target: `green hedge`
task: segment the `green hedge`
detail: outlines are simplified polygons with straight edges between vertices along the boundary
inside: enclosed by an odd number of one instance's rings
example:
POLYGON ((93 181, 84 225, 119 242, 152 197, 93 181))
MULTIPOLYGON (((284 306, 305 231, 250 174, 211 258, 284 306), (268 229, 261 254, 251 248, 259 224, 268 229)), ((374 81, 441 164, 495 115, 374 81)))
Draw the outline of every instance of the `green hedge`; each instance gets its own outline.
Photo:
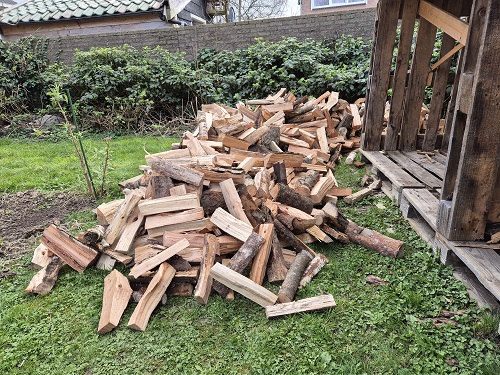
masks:
POLYGON ((111 48, 92 48, 89 52, 76 51, 74 65, 48 64, 45 41, 34 38, 27 38, 15 43, 0 44, 0 93, 4 93, 1 121, 9 123, 16 109, 20 111, 45 109, 48 104, 45 95, 54 84, 69 90, 84 126, 98 130, 119 131, 142 130, 162 119, 191 114, 203 103, 220 102, 233 106, 240 99, 263 98, 285 86, 297 95, 319 95, 327 90, 340 91, 341 97, 352 100, 364 95, 369 64, 370 43, 350 37, 342 37, 336 40, 315 41, 311 40, 300 41, 295 38, 284 39, 278 42, 268 42, 260 40, 246 48, 233 51, 200 50, 195 61, 188 62, 181 53, 171 53, 159 47, 139 50, 127 45, 111 48), (9 106, 9 101, 16 104, 9 106))

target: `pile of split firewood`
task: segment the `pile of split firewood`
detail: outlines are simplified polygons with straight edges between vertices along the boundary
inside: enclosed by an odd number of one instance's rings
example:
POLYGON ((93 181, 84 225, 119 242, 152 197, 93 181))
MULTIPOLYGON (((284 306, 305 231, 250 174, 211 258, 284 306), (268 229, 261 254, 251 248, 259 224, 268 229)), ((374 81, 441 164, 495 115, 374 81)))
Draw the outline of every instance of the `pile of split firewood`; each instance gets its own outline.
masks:
POLYGON ((98 268, 111 270, 118 261, 130 268, 127 278, 115 269, 105 278, 103 304, 98 333, 106 333, 116 327, 130 300, 138 302, 128 324, 129 329, 145 330, 153 310, 169 295, 193 296, 199 303, 206 304, 212 290, 231 301, 235 291, 264 307, 268 318, 299 312, 311 311, 335 306, 333 296, 325 295, 294 301, 297 289, 306 285, 328 261, 324 255, 317 253, 307 245, 313 242, 353 242, 387 256, 397 257, 402 254, 403 243, 349 221, 339 211, 336 205, 339 196, 351 204, 381 187, 377 181, 354 195, 349 189, 338 188, 334 175, 335 167, 342 153, 348 153, 347 162, 352 163, 359 143, 362 103, 350 104, 338 98, 338 93, 327 92, 316 99, 299 98, 283 89, 279 93, 262 100, 252 100, 233 108, 216 104, 204 105, 198 116, 198 125, 193 133, 187 132, 180 143, 173 146, 172 150, 146 156, 146 165, 140 166, 141 174, 121 183, 125 198, 99 205, 96 211, 99 225, 74 237, 53 224, 45 230, 32 261, 43 268, 33 277, 27 291, 42 294, 52 289, 59 269, 66 264, 80 273, 95 263, 98 268), (262 286, 266 277, 270 283, 282 283, 277 295, 262 286), (248 278, 242 274, 249 268, 248 278))

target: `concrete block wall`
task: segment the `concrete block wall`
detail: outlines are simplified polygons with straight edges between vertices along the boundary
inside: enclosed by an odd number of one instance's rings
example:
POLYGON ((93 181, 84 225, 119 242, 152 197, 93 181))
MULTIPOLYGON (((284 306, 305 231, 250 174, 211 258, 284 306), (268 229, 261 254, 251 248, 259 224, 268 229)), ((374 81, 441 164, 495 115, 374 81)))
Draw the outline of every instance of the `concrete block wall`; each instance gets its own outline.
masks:
POLYGON ((284 37, 296 37, 300 39, 312 38, 318 40, 333 39, 343 34, 369 39, 373 37, 375 18, 375 9, 363 9, 354 11, 346 11, 280 18, 257 20, 223 24, 213 24, 143 31, 128 33, 113 33, 84 36, 71 36, 51 39, 49 45, 49 53, 52 61, 72 62, 75 49, 86 51, 93 47, 112 47, 127 44, 137 48, 160 46, 172 52, 182 51, 186 53, 186 58, 190 60, 194 59, 199 48, 213 48, 217 50, 232 50, 245 47, 255 42, 255 37, 270 41, 277 41, 284 37))

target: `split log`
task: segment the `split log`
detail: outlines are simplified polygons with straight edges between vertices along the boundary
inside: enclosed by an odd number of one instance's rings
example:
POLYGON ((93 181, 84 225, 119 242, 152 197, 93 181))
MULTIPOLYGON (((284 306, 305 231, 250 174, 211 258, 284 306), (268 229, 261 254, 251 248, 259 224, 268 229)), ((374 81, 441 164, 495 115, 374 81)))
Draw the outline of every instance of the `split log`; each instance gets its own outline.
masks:
POLYGON ((258 220, 251 214, 259 209, 251 195, 249 194, 247 185, 239 184, 237 187, 237 191, 239 195, 243 210, 251 226, 254 227, 259 224, 258 220))
POLYGON ((200 271, 194 294, 196 301, 202 304, 207 304, 210 293, 212 286, 213 281, 210 275, 210 271, 214 263, 216 255, 219 251, 218 250, 218 244, 217 237, 211 234, 205 234, 204 241, 203 254, 202 261, 200 267, 200 271))
POLYGON ((204 211, 202 207, 195 208, 183 211, 172 213, 165 213, 154 215, 148 216, 146 219, 144 228, 147 230, 155 228, 159 228, 164 227, 175 224, 183 223, 191 221, 200 220, 204 218, 204 211))
POLYGON ((271 177, 269 173, 266 168, 261 168, 261 170, 255 175, 254 179, 254 183, 257 190, 257 192, 256 196, 259 198, 266 198, 269 196, 269 192, 271 177))
MULTIPOLYGON (((230 301, 234 301, 235 295, 233 290, 230 290, 226 296, 226 300, 230 301)), ((230 260, 231 259, 222 259, 222 265, 227 266, 229 264, 230 260)))
MULTIPOLYGON (((278 146, 280 137, 280 131, 279 127, 273 126, 269 126, 269 131, 263 135, 262 139, 261 140, 262 146, 270 150, 274 151, 273 148, 273 143, 278 146)), ((269 125, 266 122, 265 125, 269 125)))
POLYGON ((211 222, 222 230, 236 238, 242 241, 246 241, 251 234, 253 233, 253 229, 251 225, 239 220, 229 213, 220 207, 215 210, 210 219, 211 222))
POLYGON ((171 187, 169 192, 169 196, 181 196, 187 194, 187 192, 185 184, 181 184, 176 186, 171 187))
MULTIPOLYGON (((253 231, 251 234, 241 247, 231 259, 227 267, 233 271, 238 273, 242 273, 244 269, 248 266, 253 258, 265 241, 263 237, 254 232, 253 231)), ((222 284, 217 282, 213 282, 213 289, 217 291, 221 296, 225 297, 230 290, 222 284)))
POLYGON ((25 290, 26 292, 39 294, 44 295, 48 293, 54 286, 57 280, 58 274, 60 269, 66 264, 61 258, 56 255, 53 255, 49 263, 35 274, 32 278, 28 286, 25 290))
POLYGON ((243 139, 251 145, 255 144, 257 141, 261 139, 263 135, 267 133, 270 129, 268 126, 263 126, 259 127, 253 132, 243 139))
POLYGON ((225 210, 228 209, 225 202, 224 197, 221 191, 216 190, 212 189, 208 189, 203 191, 201 198, 201 205, 207 217, 211 216, 218 207, 220 207, 225 210))
POLYGON ((137 206, 142 197, 139 193, 134 192, 126 196, 125 201, 121 204, 106 231, 104 235, 104 240, 107 245, 112 246, 118 239, 124 228, 127 223, 127 221, 137 206))
POLYGON ((101 225, 98 225, 94 227, 87 230, 79 235, 78 234, 78 239, 83 243, 87 245, 95 247, 103 238, 105 232, 105 228, 101 225))
POLYGON ((276 231, 279 238, 289 244, 297 253, 304 251, 311 254, 311 258, 317 254, 313 250, 306 245, 299 239, 276 218, 274 221, 276 231))
POLYGON ((308 197, 302 195, 292 190, 288 185, 282 184, 277 184, 275 188, 276 190, 276 201, 301 210, 309 214, 311 213, 314 205, 313 201, 308 197))
POLYGON ((285 164, 284 162, 277 162, 273 164, 274 178, 275 183, 278 184, 280 183, 287 184, 287 176, 285 164))
POLYGON ((272 245, 272 252, 271 259, 269 265, 267 269, 267 277, 269 282, 280 282, 284 280, 288 271, 288 269, 278 237, 275 231, 273 231, 272 240, 271 247, 272 245))
POLYGON ((342 119, 338 125, 337 128, 340 134, 340 128, 346 128, 348 131, 352 130, 352 124, 354 117, 350 114, 346 114, 342 119))
POLYGON ((104 287, 102 307, 98 329, 98 334, 104 334, 110 332, 118 325, 123 313, 127 306, 132 294, 132 289, 129 284, 128 279, 117 270, 113 270, 104 280, 104 287))
POLYGON ((313 236, 318 240, 321 242, 326 243, 330 243, 334 241, 324 232, 318 227, 318 226, 314 225, 306 229, 307 232, 313 236))
POLYGON ((192 267, 190 263, 177 254, 173 256, 169 259, 167 261, 171 266, 175 268, 176 272, 181 271, 187 271, 191 269, 192 267))
POLYGON ((133 258, 130 256, 122 253, 116 252, 108 249, 103 251, 103 254, 105 254, 118 261, 125 265, 126 265, 132 262, 133 258))
POLYGON ((229 288, 241 294, 256 303, 264 307, 274 305, 278 297, 267 289, 257 284, 248 278, 217 262, 212 268, 210 273, 212 277, 227 288, 229 288))
POLYGON ((167 176, 161 175, 153 175, 150 180, 151 190, 151 198, 154 199, 170 196, 170 190, 174 185, 171 178, 167 176))
POLYGON ((63 231, 52 224, 43 231, 41 241, 46 247, 60 258, 72 268, 78 272, 81 273, 90 265, 95 261, 98 256, 98 252, 76 240, 74 237, 63 231))
POLYGON ((204 177, 203 174, 191 168, 180 166, 168 160, 155 157, 153 161, 151 166, 153 170, 161 174, 169 177, 173 179, 185 182, 196 186, 200 186, 203 182, 204 177))
POLYGON ((345 244, 350 242, 348 236, 344 233, 338 231, 328 226, 328 225, 325 224, 320 226, 320 229, 333 238, 338 241, 345 244))
POLYGON ((233 216, 242 221, 250 225, 252 225, 244 211, 240 197, 235 187, 234 183, 232 179, 228 179, 219 183, 226 205, 229 211, 233 216))
POLYGON ((314 205, 315 204, 320 204, 326 194, 332 187, 337 186, 337 182, 331 170, 329 170, 325 177, 321 177, 311 190, 311 194, 310 197, 314 205))
POLYGON ((321 209, 324 211, 325 215, 333 225, 334 227, 342 232, 346 232, 345 231, 349 222, 338 209, 336 205, 330 202, 329 202, 321 209))
POLYGON ((36 269, 44 268, 46 266, 51 262, 53 254, 44 244, 40 243, 34 251, 34 253, 31 262, 33 268, 36 269))
POLYGON ((129 219, 133 219, 128 221, 114 249, 117 252, 121 252, 127 254, 130 250, 135 238, 137 233, 143 225, 144 220, 144 216, 140 213, 137 217, 138 218, 132 217, 129 219))
POLYGON ((278 296, 278 300, 282 303, 289 302, 293 301, 301 279, 306 269, 312 258, 312 256, 307 251, 301 251, 296 257, 290 268, 284 281, 279 291, 278 296))
POLYGON ((307 172, 305 176, 301 177, 298 181, 297 185, 294 190, 298 193, 305 196, 310 196, 311 194, 311 189, 315 186, 318 181, 320 177, 320 175, 318 171, 317 171, 312 170, 307 172))
POLYGON ((291 219, 291 227, 287 225, 290 230, 296 230, 300 232, 304 232, 308 228, 313 227, 316 223, 316 219, 312 216, 299 209, 283 204, 277 204, 277 209, 279 213, 279 220, 285 224, 281 219, 285 215, 289 216, 285 219, 289 220, 288 217, 292 218, 291 219))
POLYGON ((161 237, 165 231, 174 232, 180 233, 193 231, 204 232, 208 231, 213 230, 213 225, 207 217, 203 219, 195 220, 174 224, 164 226, 155 228, 148 229, 148 236, 151 238, 157 237, 161 237))
POLYGON ((382 183, 380 180, 375 180, 374 182, 369 185, 369 187, 368 187, 348 196, 344 197, 344 201, 349 204, 351 204, 359 201, 363 198, 369 195, 374 191, 381 188, 382 183))
POLYGON ((151 315, 153 311, 160 302, 175 274, 175 269, 167 263, 162 263, 148 286, 146 291, 136 307, 128 323, 128 328, 136 330, 144 331, 146 328, 151 315))
POLYGON ((147 200, 138 204, 139 212, 145 216, 163 213, 196 208, 200 206, 198 195, 195 193, 191 193, 181 196, 170 196, 156 199, 152 200, 147 200))
POLYGON ((368 228, 364 228, 359 226, 350 220, 345 230, 345 234, 348 236, 350 241, 385 256, 396 258, 403 257, 404 242, 393 239, 368 228))
POLYGON ((104 253, 102 253, 99 257, 99 258, 96 264, 96 268, 99 269, 104 270, 111 271, 115 265, 116 261, 117 260, 104 253))
POLYGON ((308 312, 321 310, 337 306, 335 302, 332 295, 321 295, 323 296, 312 297, 305 299, 297 301, 286 303, 282 303, 271 306, 266 306, 266 316, 268 319, 271 318, 287 315, 298 313, 308 312))
POLYGON ((164 250, 150 259, 146 260, 139 264, 134 266, 130 271, 129 275, 137 279, 140 276, 146 272, 154 268, 162 263, 167 261, 169 258, 190 246, 189 241, 184 238, 175 244, 168 248, 164 250))
POLYGON ((124 199, 118 199, 113 201, 101 204, 96 209, 97 220, 99 225, 106 226, 110 224, 118 208, 124 201, 124 199))
POLYGON ((317 253, 315 257, 311 261, 305 271, 299 283, 299 288, 303 288, 311 281, 314 276, 318 274, 321 269, 330 262, 327 257, 320 253, 317 253))
POLYGON ((250 145, 249 143, 243 140, 236 138, 233 137, 223 133, 218 138, 218 140, 222 143, 224 147, 232 148, 244 150, 246 151, 250 145))
POLYGON ((250 279, 259 285, 262 285, 264 278, 271 251, 272 238, 274 231, 274 224, 270 223, 259 225, 258 233, 265 241, 257 252, 253 259, 251 270, 249 276, 250 279))

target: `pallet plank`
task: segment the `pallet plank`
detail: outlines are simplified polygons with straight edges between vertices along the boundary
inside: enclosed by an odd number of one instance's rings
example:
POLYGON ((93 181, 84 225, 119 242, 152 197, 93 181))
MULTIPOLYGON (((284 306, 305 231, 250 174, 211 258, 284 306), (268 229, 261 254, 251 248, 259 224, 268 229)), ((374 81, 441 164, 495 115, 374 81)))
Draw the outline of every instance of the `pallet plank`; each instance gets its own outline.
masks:
POLYGON ((424 220, 430 225, 432 229, 436 230, 437 213, 439 206, 439 200, 432 195, 427 189, 403 189, 403 195, 409 202, 415 210, 417 210, 424 220))
POLYGON ((442 181, 424 168, 410 159, 408 157, 397 151, 392 151, 387 153, 391 159, 395 161, 401 167, 407 171, 412 175, 422 182, 427 186, 433 188, 440 188, 442 185, 442 181))

